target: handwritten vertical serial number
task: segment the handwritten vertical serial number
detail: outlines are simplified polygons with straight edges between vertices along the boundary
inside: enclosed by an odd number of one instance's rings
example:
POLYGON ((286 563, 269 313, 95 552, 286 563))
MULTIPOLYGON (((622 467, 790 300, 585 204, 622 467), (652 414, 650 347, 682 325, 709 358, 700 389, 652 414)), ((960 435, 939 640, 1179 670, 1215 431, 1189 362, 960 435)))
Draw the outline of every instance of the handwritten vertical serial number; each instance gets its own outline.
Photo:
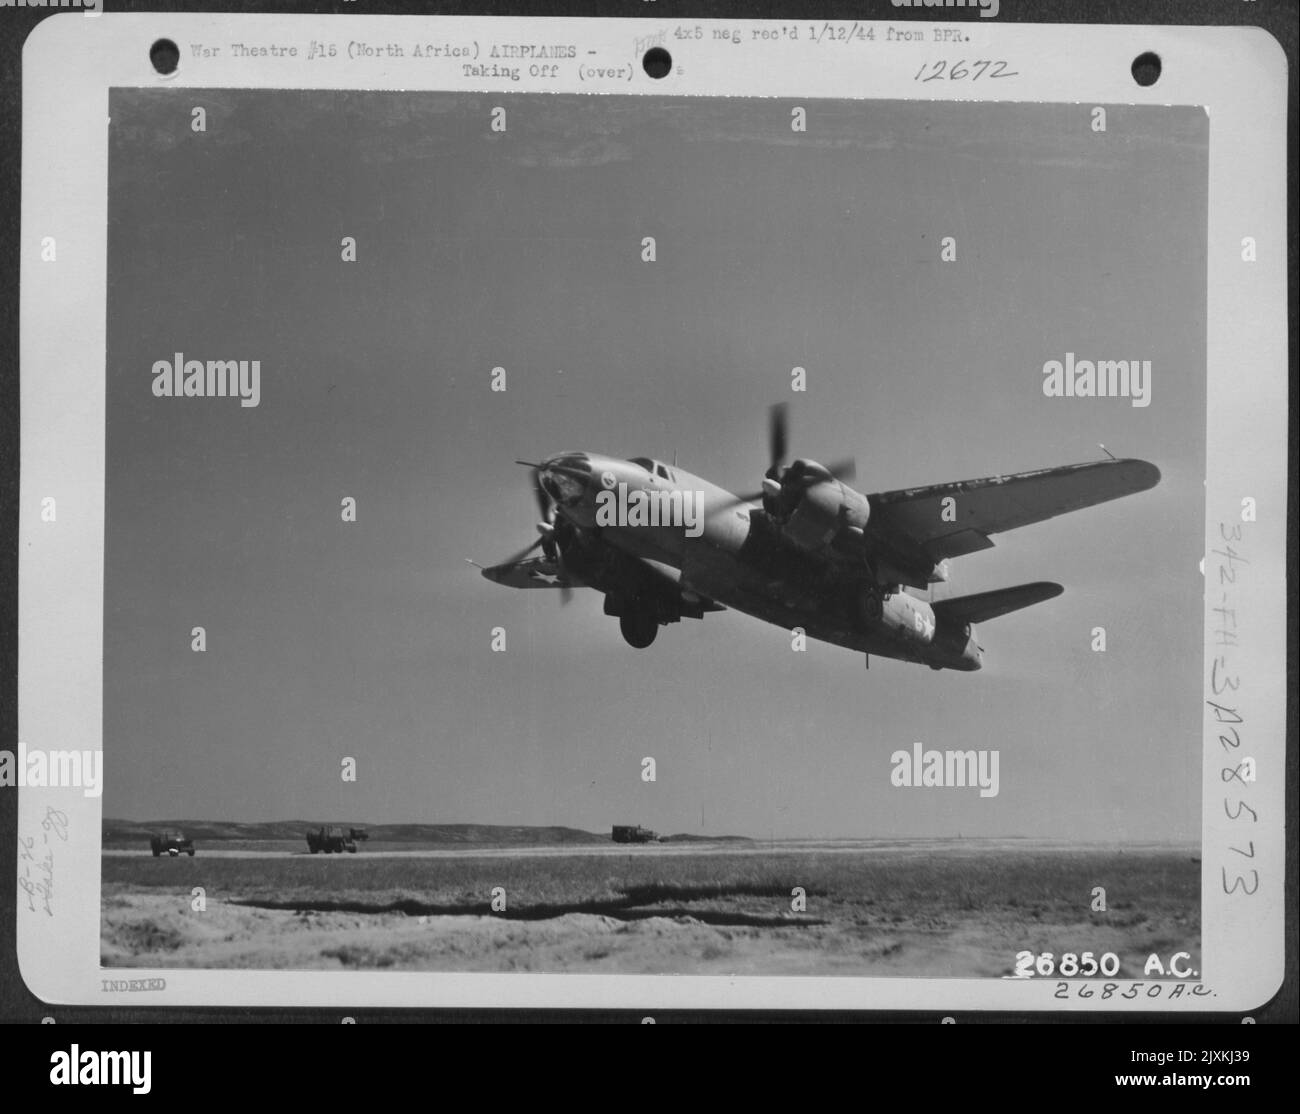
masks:
MULTIPOLYGON (((1226 763, 1220 770, 1221 781, 1227 787, 1223 800, 1225 814, 1229 820, 1252 826, 1258 824, 1258 814, 1245 800, 1251 783, 1244 774, 1253 764, 1240 756, 1245 720, 1241 703, 1236 695, 1242 680, 1234 665, 1235 651, 1239 645, 1234 590, 1240 567, 1250 563, 1237 548, 1242 541, 1242 524, 1228 525, 1222 522, 1218 525, 1223 545, 1210 551, 1217 560, 1214 581, 1207 583, 1206 591, 1219 600, 1210 612, 1216 617, 1212 631, 1215 655, 1211 663, 1209 681, 1212 698, 1207 701, 1219 730, 1218 740, 1226 763)), ((1253 827, 1246 827, 1226 850, 1239 857, 1221 865, 1222 886, 1226 894, 1254 895, 1259 887, 1260 877, 1258 869, 1241 862, 1255 860, 1255 843, 1248 836, 1253 827)))
POLYGON ((939 80, 959 81, 968 80, 973 82, 985 77, 992 79, 1019 76, 1019 71, 1008 71, 1006 61, 992 60, 976 60, 969 62, 965 58, 954 62, 943 60, 923 63, 914 76, 914 81, 923 83, 939 80))
POLYGON ((59 842, 66 842, 68 838, 68 816, 62 811, 48 806, 41 822, 39 835, 19 836, 18 886, 26 896, 29 911, 35 913, 39 907, 49 916, 53 917, 55 855, 54 849, 59 842))

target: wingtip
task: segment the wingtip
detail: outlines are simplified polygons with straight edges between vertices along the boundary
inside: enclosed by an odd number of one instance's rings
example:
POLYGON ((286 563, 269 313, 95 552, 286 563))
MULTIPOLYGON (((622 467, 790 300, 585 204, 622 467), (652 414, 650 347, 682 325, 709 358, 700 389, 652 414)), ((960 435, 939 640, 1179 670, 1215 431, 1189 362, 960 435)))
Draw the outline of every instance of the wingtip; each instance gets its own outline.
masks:
POLYGON ((481 565, 474 560, 466 558, 467 562, 480 571, 481 576, 486 579, 495 583, 499 582, 498 575, 494 575, 498 570, 494 567, 486 567, 481 565))
POLYGON ((1055 582, 1043 581, 1038 581, 1016 586, 1015 590, 1033 594, 1035 603, 1040 603, 1061 596, 1065 590, 1063 585, 1055 582))
POLYGON ((1123 467, 1124 472, 1131 481, 1133 491, 1147 490, 1157 485, 1162 477, 1160 469, 1153 463, 1137 458, 1125 458, 1116 462, 1123 467))

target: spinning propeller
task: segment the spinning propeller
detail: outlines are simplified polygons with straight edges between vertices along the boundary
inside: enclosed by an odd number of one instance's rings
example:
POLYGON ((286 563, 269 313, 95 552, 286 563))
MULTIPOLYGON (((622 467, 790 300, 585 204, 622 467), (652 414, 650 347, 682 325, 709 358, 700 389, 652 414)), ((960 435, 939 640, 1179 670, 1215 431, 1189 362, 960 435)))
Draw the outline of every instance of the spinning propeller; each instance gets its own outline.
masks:
POLYGON ((788 446, 788 405, 783 403, 771 406, 769 413, 768 435, 770 463, 759 491, 737 497, 736 503, 752 502, 762 498, 764 508, 770 515, 780 509, 788 510, 797 504, 803 492, 813 485, 833 479, 850 480, 855 476, 855 462, 851 457, 826 467, 812 460, 797 459, 788 466, 783 468, 788 446))
MULTIPOLYGON (((537 525, 539 536, 536 540, 503 563, 512 565, 520 562, 535 550, 541 548, 546 559, 554 565, 558 574, 564 577, 564 565, 562 553, 555 536, 556 508, 553 500, 542 484, 543 468, 539 465, 524 461, 515 461, 530 468, 533 490, 541 518, 537 525)), ((567 583, 560 588, 560 599, 562 604, 567 604, 572 598, 572 588, 567 583)))

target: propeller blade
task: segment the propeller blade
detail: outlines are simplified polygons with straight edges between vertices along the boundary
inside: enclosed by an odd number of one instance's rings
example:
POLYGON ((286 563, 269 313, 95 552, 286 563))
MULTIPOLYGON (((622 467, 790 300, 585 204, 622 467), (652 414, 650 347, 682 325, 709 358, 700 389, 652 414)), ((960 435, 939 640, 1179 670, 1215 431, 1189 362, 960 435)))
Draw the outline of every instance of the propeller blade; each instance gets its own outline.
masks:
POLYGON ((526 548, 522 550, 506 561, 501 563, 510 565, 517 564, 535 550, 541 547, 546 539, 544 536, 538 538, 526 548))
POLYGON ((547 552, 555 562, 557 572, 566 582, 560 587, 560 606, 566 606, 573 600, 573 589, 568 582, 563 553, 554 536, 555 532, 551 531, 546 535, 550 542, 547 552))
POLYGON ((769 475, 775 474, 784 460, 787 452, 788 434, 788 406, 784 403, 772 405, 769 412, 769 452, 770 462, 769 475))
POLYGON ((718 511, 745 503, 749 503, 756 502, 762 498, 764 492, 759 492, 755 493, 735 496, 731 499, 717 506, 718 511))
MULTIPOLYGON (((555 536, 556 510, 555 503, 541 483, 542 465, 533 462, 517 460, 517 464, 530 468, 534 494, 542 521, 538 523, 539 538, 503 564, 516 564, 540 547, 545 557, 554 564, 558 574, 564 575, 563 558, 555 536)), ((572 588, 566 584, 560 588, 561 604, 567 604, 572 598, 572 588)))
POLYGON ((827 471, 835 478, 842 481, 850 481, 854 479, 856 471, 856 464, 854 458, 848 458, 827 466, 827 471))
POLYGON ((534 467, 532 475, 534 494, 542 521, 549 523, 553 521, 554 511, 550 497, 541 484, 541 476, 540 469, 534 467))
POLYGON ((756 492, 736 496, 721 505, 718 509, 725 509, 745 503, 757 502, 772 495, 771 491, 763 490, 769 487, 771 482, 779 482, 781 470, 788 448, 788 406, 784 402, 770 406, 768 426, 769 452, 770 463, 765 475, 763 488, 756 492))

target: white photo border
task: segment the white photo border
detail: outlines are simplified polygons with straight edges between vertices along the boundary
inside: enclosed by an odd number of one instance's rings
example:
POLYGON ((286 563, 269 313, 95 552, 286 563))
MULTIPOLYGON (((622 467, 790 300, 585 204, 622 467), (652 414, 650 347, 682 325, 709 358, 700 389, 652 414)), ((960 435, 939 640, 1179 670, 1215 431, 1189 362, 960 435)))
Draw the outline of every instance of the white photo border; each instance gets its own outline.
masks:
MULTIPOLYGON (((102 750, 106 244, 109 89, 120 87, 325 89, 994 101, 1202 106, 1210 119, 1207 305, 1207 429, 1201 971, 1195 995, 1080 996, 1106 980, 585 975, 133 969, 100 968, 100 801, 75 789, 19 789, 18 848, 47 845, 49 808, 69 817, 51 869, 50 912, 31 910, 20 862, 17 937, 19 970, 34 995, 50 1004, 103 1004, 106 977, 155 981, 129 997, 135 1006, 248 1005, 694 1009, 1246 1012, 1266 1002, 1282 984, 1284 965, 1287 455, 1286 156, 1287 62, 1277 40, 1258 28, 906 22, 908 29, 956 28, 968 37, 961 51, 1006 60, 1015 77, 988 84, 914 81, 919 62, 954 53, 949 47, 868 46, 835 39, 712 41, 713 24, 751 31, 799 21, 71 12, 41 22, 24 45, 20 343, 21 452, 19 602, 19 741, 33 747, 102 750), (306 43, 326 36, 333 41, 575 42, 581 49, 555 76, 530 76, 525 63, 518 81, 464 76, 462 68, 380 56, 307 61, 306 43), (1215 639, 1219 550, 1230 537, 1245 565, 1232 561, 1236 646, 1215 639), (1211 702, 1230 703, 1257 780, 1237 779, 1219 741, 1222 723, 1211 702), (297 43, 298 57, 194 58, 189 43, 297 43), (667 78, 654 81, 639 65, 642 51, 655 42, 669 50, 676 65, 667 78), (165 78, 150 66, 149 47, 168 38, 182 49, 179 69, 165 78), (1156 85, 1140 88, 1129 71, 1135 57, 1151 50, 1164 67, 1156 85), (58 494, 58 529, 41 522, 41 499, 58 494), (58 241, 57 267, 41 261, 46 236, 58 241), (673 39, 677 25, 705 28, 701 40, 673 39), (1243 262, 1242 241, 1249 235, 1258 246, 1258 260, 1243 262), (1255 519, 1242 522, 1243 499, 1254 499, 1255 519)), ((831 21, 827 28, 876 27, 888 22, 831 21)), ((1194 561, 1195 555, 1154 554, 1153 560, 1194 561)))

